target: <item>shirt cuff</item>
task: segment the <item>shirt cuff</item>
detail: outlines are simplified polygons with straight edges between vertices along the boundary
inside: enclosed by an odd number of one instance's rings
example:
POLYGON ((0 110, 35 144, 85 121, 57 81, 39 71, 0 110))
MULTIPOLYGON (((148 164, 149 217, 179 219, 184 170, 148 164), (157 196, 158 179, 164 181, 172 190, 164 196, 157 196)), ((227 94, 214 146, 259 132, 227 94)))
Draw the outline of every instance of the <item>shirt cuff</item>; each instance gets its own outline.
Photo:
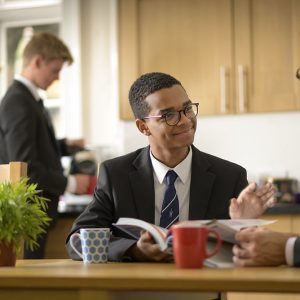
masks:
POLYGON ((76 191, 77 186, 76 179, 74 175, 69 175, 68 177, 67 188, 66 186, 66 191, 70 193, 75 193, 76 191))
POLYGON ((285 248, 285 253, 286 261, 288 265, 293 266, 294 264, 294 245, 297 238, 298 237, 292 237, 287 240, 285 248))

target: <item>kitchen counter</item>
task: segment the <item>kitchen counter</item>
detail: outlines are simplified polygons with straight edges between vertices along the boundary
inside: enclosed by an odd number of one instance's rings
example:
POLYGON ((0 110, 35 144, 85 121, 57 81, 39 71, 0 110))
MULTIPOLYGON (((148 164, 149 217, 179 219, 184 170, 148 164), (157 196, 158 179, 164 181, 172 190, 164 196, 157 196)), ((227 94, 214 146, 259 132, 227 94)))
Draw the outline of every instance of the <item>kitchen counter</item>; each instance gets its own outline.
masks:
MULTIPOLYGON (((276 214, 280 215, 285 214, 300 214, 300 204, 276 203, 273 207, 266 209, 268 210, 264 213, 268 215, 271 214, 276 214)), ((63 218, 64 217, 76 217, 86 208, 87 204, 80 204, 76 205, 72 204, 73 205, 60 205, 59 208, 59 216, 63 218)))
MULTIPOLYGON (((300 204, 294 204, 296 203, 291 204, 287 203, 277 203, 272 207, 268 208, 266 212, 264 213, 267 215, 273 215, 296 214, 300 214, 300 204)), ((59 213, 60 217, 76 217, 82 212, 83 212, 87 205, 88 204, 79 204, 77 205, 70 205, 60 206, 59 209, 59 213)))
POLYGON ((271 207, 264 213, 267 214, 300 214, 300 204, 294 204, 282 203, 278 203, 271 207))
POLYGON ((88 205, 69 205, 67 206, 62 207, 64 208, 59 208, 59 218, 73 217, 74 218, 78 217, 84 210, 87 206, 88 205))
POLYGON ((72 217, 76 218, 80 213, 84 211, 84 210, 87 206, 92 200, 93 195, 76 195, 68 193, 65 193, 61 198, 59 202, 58 208, 59 216, 63 218, 64 217, 72 217))

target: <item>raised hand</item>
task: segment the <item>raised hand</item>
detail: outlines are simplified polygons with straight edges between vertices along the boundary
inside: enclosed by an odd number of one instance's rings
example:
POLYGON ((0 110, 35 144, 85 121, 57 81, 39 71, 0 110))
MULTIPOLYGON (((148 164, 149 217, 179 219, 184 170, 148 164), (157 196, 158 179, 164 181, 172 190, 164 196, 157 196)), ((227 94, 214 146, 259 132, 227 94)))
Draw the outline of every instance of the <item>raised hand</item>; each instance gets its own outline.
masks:
POLYGON ((266 209, 274 205, 275 201, 274 195, 275 193, 275 187, 271 183, 267 183, 262 187, 258 189, 256 183, 251 183, 241 192, 237 199, 232 197, 229 209, 229 214, 232 219, 243 218, 255 218, 263 214, 266 209))

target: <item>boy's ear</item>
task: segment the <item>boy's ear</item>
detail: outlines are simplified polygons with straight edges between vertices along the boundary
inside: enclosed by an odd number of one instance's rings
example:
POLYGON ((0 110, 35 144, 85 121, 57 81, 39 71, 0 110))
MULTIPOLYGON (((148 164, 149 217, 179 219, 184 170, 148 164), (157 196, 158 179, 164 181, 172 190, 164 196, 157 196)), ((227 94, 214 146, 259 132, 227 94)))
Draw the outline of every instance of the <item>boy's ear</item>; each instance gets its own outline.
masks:
POLYGON ((31 60, 31 62, 33 65, 34 66, 38 68, 41 66, 43 59, 41 55, 34 55, 31 60))
POLYGON ((135 122, 138 129, 141 133, 147 136, 151 135, 150 134, 150 131, 145 121, 144 121, 140 119, 136 119, 135 122))

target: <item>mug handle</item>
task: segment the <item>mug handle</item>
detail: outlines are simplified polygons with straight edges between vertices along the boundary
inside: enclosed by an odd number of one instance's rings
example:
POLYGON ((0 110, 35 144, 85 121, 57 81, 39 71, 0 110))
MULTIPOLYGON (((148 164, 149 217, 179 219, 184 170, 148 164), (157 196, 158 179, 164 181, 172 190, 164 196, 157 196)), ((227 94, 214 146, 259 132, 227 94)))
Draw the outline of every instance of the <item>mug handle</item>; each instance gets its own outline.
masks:
POLYGON ((83 259, 82 253, 79 252, 76 248, 73 242, 75 237, 79 238, 80 241, 80 234, 78 233, 73 233, 70 238, 70 245, 71 247, 78 256, 82 259, 83 259))
POLYGON ((212 251, 211 253, 206 253, 206 258, 208 258, 215 255, 216 254, 217 254, 221 246, 222 242, 219 233, 212 229, 207 229, 207 238, 210 233, 214 235, 215 235, 216 239, 216 243, 215 247, 212 251))

